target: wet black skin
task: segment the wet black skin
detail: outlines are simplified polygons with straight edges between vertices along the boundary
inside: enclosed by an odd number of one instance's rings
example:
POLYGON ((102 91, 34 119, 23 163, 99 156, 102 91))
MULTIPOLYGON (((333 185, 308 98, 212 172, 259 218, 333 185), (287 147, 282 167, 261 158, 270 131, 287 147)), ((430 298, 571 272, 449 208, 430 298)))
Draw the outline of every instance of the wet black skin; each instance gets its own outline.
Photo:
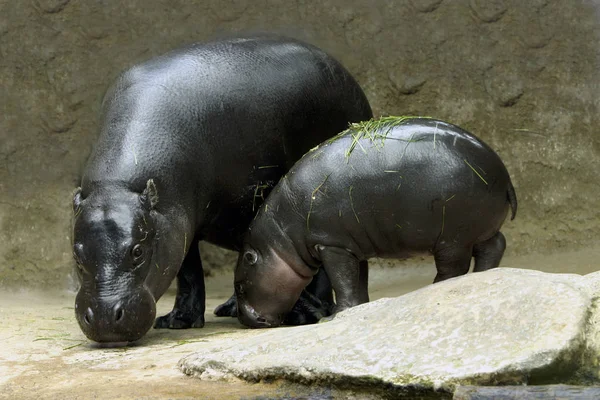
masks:
POLYGON ((254 328, 278 326, 297 300, 301 291, 315 273, 324 269, 329 277, 336 296, 334 313, 369 301, 368 290, 368 259, 375 256, 385 258, 405 258, 420 254, 433 254, 437 270, 434 283, 468 273, 471 257, 475 259, 474 272, 498 267, 505 248, 505 239, 500 230, 510 208, 514 219, 517 207, 516 195, 506 168, 496 153, 477 138, 458 127, 438 120, 417 118, 408 120, 390 130, 385 141, 363 138, 346 157, 353 140, 348 133, 311 151, 295 164, 275 188, 250 226, 235 273, 235 287, 238 298, 239 318, 243 324, 254 328))
MULTIPOLYGON (((349 122, 367 119, 373 116, 366 97, 352 76, 336 61, 315 47, 293 40, 268 34, 242 38, 230 38, 191 46, 171 52, 133 67, 121 75, 105 95, 100 135, 83 173, 82 182, 73 199, 74 215, 73 252, 78 265, 81 287, 76 299, 76 317, 83 331, 89 339, 99 342, 129 342, 141 338, 153 325, 157 328, 188 328, 204 326, 205 298, 204 278, 198 244, 201 239, 232 250, 241 250, 243 235, 263 200, 282 175, 310 148, 347 127, 349 122), (178 288, 173 311, 155 320, 155 304, 176 276, 178 288)), ((324 273, 322 279, 309 287, 289 319, 290 323, 313 322, 325 314, 332 294, 327 277, 324 273)), ((219 315, 237 315, 237 303, 234 297, 216 310, 219 315)))

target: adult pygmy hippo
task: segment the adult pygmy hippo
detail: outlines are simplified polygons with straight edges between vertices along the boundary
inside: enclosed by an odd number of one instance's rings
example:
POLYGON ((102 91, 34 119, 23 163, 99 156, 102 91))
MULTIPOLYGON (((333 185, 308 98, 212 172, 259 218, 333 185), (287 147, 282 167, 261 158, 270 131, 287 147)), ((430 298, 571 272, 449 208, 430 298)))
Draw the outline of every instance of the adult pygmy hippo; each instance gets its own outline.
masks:
MULTIPOLYGON (((363 92, 351 75, 335 60, 317 48, 299 41, 271 35, 231 38, 189 46, 139 64, 122 74, 104 97, 101 133, 83 174, 82 182, 73 199, 75 217, 73 249, 81 286, 76 298, 75 310, 79 325, 89 339, 99 342, 137 341, 153 325, 156 303, 177 275, 178 290, 173 311, 155 321, 158 328, 203 327, 205 303, 204 278, 197 241, 204 240, 234 250, 240 250, 243 235, 264 197, 281 177, 308 149, 347 127, 349 123, 371 118, 371 109, 363 92)), ((229 314, 236 310, 236 301, 229 301, 229 314)))
POLYGON ((321 267, 327 272, 336 295, 335 313, 368 301, 368 257, 403 258, 420 253, 433 253, 437 270, 436 282, 468 273, 471 257, 475 258, 474 271, 482 271, 499 266, 505 247, 505 238, 499 231, 511 207, 513 219, 517 209, 516 195, 506 168, 496 153, 476 137, 456 126, 435 119, 404 117, 386 117, 379 120, 357 124, 309 152, 294 165, 269 196, 248 231, 235 273, 235 286, 238 302, 238 317, 242 323, 251 327, 279 326, 286 312, 290 311, 302 290, 321 267))

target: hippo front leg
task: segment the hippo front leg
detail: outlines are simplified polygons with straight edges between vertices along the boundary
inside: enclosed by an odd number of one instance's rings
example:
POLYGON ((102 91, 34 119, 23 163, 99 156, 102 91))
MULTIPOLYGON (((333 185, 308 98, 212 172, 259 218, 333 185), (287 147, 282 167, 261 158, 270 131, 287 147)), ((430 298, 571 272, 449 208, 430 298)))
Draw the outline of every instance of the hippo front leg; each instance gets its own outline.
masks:
POLYGON ((164 316, 157 318, 155 322, 154 328, 158 329, 165 328, 173 329, 202 328, 205 323, 204 312, 205 314, 205 288, 204 275, 198 245, 198 241, 194 240, 183 262, 180 270, 177 276, 177 291, 174 308, 171 312, 164 316))
POLYGON ((322 263, 322 265, 329 278, 336 297, 336 305, 333 309, 333 314, 369 301, 368 292, 368 261, 360 261, 351 253, 344 249, 319 245, 317 247, 322 263))
POLYGON ((331 284, 324 268, 320 268, 309 285, 302 292, 292 311, 285 316, 284 324, 289 325, 302 325, 315 323, 322 319, 331 315, 334 304, 331 284))

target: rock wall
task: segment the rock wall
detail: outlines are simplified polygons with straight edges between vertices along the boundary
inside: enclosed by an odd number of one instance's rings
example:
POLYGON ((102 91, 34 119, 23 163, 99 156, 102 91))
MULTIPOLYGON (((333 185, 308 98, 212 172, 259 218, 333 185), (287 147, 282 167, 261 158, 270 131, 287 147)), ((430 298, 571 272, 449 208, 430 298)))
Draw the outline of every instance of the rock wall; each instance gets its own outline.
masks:
MULTIPOLYGON (((519 199, 518 218, 505 226, 509 254, 556 251, 594 245, 600 232, 599 184, 600 138, 596 128, 600 123, 599 66, 600 1, 596 0, 370 0, 204 0, 200 1, 166 0, 42 0, 22 1, 0 0, 0 275, 0 286, 64 287, 72 264, 70 246, 71 193, 98 131, 98 110, 103 91, 123 68, 183 44, 231 31, 274 30, 307 40, 331 52, 351 70, 363 86, 376 114, 415 114, 433 116, 461 125, 487 141, 502 157, 512 175, 519 199)), ((207 255, 208 264, 223 257, 219 252, 207 255)))

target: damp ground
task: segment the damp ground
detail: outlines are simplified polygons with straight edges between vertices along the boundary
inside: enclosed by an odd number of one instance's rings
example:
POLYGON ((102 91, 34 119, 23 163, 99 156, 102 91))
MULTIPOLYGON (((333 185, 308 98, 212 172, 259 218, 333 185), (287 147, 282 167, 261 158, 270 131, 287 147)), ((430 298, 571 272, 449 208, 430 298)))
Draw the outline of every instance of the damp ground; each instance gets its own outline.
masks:
MULTIPOLYGON (((293 397, 341 398, 347 395, 335 391, 278 384, 263 384, 208 382, 186 376, 177 368, 177 363, 183 356, 203 349, 209 344, 219 341, 225 345, 239 337, 257 334, 261 331, 245 329, 234 318, 216 318, 211 311, 231 295, 231 275, 223 274, 207 279, 207 319, 205 328, 189 330, 152 330, 141 340, 133 346, 117 348, 100 348, 88 341, 78 328, 73 309, 74 293, 29 291, 25 290, 6 291, 0 294, 0 399, 190 399, 195 398, 218 399, 245 399, 293 397)), ((425 258, 394 268, 386 267, 386 262, 372 262, 370 281, 371 300, 397 296, 430 284, 436 274, 431 258, 425 258)), ((504 258, 502 267, 526 268, 552 272, 586 274, 600 269, 600 248, 546 255, 533 255, 504 258)), ((171 310, 175 293, 171 290, 157 303, 160 316, 171 310)))

